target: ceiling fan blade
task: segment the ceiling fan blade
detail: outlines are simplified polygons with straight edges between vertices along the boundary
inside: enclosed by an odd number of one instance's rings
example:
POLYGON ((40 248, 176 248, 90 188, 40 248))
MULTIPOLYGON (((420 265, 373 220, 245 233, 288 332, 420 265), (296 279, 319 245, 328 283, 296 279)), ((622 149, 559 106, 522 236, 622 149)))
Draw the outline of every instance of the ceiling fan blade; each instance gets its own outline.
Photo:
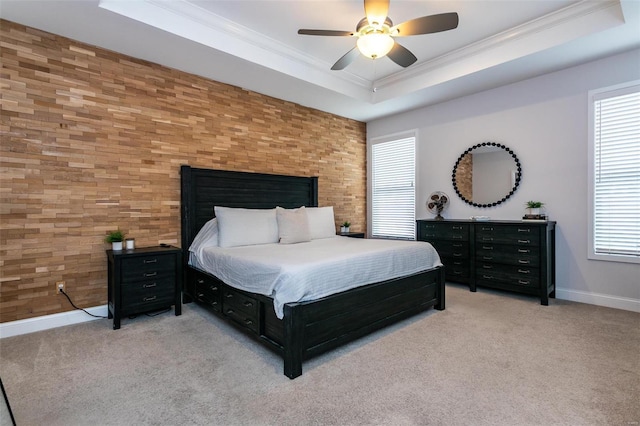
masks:
POLYGON ((360 54, 359 50, 355 46, 354 48, 341 57, 331 68, 331 70, 342 70, 357 58, 360 54))
POLYGON ((380 24, 384 23, 384 22, 388 15, 389 7, 389 0, 364 0, 364 4, 365 14, 370 25, 376 22, 380 24))
POLYGON ((425 16, 407 21, 397 25, 391 29, 391 31, 398 30, 398 36, 405 36, 427 34, 450 30, 456 28, 457 28, 459 20, 458 14, 454 12, 450 13, 447 13, 425 16))
POLYGON ((356 34, 352 31, 343 31, 327 30, 305 29, 299 29, 297 33, 302 35, 325 36, 353 36, 356 34))
POLYGON ((409 50, 402 46, 396 41, 395 41, 394 45, 387 55, 390 59, 399 65, 406 68, 418 60, 409 50))

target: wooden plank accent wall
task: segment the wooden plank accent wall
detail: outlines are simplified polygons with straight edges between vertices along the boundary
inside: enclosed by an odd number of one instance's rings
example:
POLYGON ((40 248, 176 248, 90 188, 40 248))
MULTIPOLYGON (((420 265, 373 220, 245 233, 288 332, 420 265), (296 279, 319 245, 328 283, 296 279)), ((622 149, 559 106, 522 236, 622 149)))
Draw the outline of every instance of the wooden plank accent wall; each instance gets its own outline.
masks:
POLYGON ((334 205, 337 223, 350 220, 354 231, 366 230, 366 124, 126 56, 3 20, 0 24, 1 95, 0 160, 0 323, 72 310, 65 297, 56 294, 54 281, 65 280, 68 293, 80 308, 105 304, 107 297, 106 244, 102 242, 105 233, 118 227, 137 240, 135 245, 180 244, 179 168, 181 164, 218 169, 319 177, 319 205, 334 205))

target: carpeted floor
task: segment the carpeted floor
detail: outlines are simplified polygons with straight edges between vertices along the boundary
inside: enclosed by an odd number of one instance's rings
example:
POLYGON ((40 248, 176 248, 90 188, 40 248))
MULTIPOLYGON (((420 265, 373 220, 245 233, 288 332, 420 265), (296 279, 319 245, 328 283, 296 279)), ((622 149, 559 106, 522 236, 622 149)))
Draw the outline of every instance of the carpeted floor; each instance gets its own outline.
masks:
POLYGON ((640 314, 553 299, 547 308, 533 298, 484 290, 473 293, 461 286, 447 285, 447 309, 441 312, 432 310, 305 363, 302 376, 291 381, 282 374, 282 359, 194 304, 184 305, 182 317, 175 317, 172 312, 157 316, 123 320, 122 329, 112 331, 112 322, 106 319, 0 340, 0 372, 18 425, 383 425, 638 425, 640 421, 640 314))

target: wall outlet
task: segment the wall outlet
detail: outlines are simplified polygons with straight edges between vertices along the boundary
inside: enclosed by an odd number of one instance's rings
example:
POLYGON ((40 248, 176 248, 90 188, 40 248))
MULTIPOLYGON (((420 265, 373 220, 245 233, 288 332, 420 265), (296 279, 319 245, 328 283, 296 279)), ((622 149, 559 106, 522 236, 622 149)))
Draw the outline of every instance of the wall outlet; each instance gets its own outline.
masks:
POLYGON ((57 294, 61 294, 61 290, 64 291, 65 289, 65 281, 57 281, 56 284, 56 292, 57 294))

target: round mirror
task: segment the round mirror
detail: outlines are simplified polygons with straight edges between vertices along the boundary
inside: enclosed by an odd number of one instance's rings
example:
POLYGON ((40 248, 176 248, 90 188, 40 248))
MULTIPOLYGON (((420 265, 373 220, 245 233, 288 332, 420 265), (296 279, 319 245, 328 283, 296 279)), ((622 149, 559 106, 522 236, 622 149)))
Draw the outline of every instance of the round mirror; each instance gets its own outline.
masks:
POLYGON ((494 142, 484 142, 467 149, 458 159, 453 168, 452 181, 455 191, 461 199, 467 203, 477 207, 490 207, 498 205, 508 199, 515 191, 519 185, 521 178, 521 165, 515 153, 505 146, 494 142))

